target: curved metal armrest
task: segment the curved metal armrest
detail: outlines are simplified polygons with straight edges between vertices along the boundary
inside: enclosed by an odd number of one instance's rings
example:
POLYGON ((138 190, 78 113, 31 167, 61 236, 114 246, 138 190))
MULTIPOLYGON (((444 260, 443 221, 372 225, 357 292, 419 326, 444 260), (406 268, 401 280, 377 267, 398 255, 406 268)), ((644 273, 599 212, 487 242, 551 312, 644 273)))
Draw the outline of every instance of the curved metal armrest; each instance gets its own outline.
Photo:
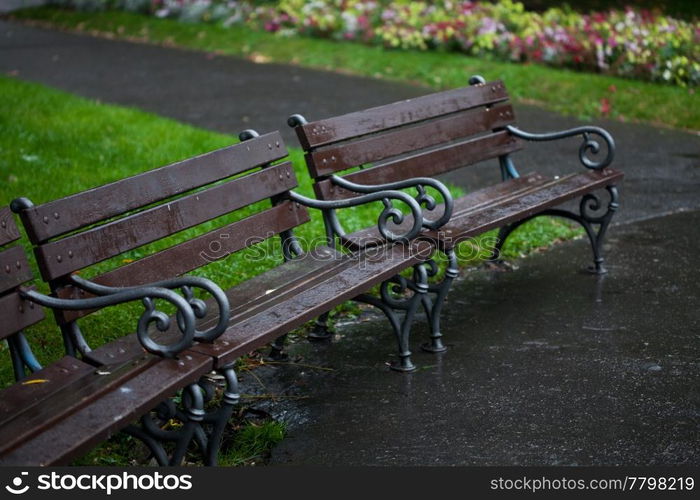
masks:
POLYGON ((333 183, 345 189, 359 193, 372 193, 380 191, 395 190, 414 187, 418 190, 418 194, 415 198, 419 205, 423 205, 427 211, 432 211, 437 207, 437 203, 433 197, 426 193, 424 186, 430 186, 439 192, 444 201, 442 214, 437 220, 429 220, 423 217, 421 222, 422 226, 431 229, 437 229, 447 223, 451 217, 453 209, 453 198, 447 187, 442 183, 436 179, 425 177, 418 177, 391 183, 372 185, 366 185, 354 183, 336 175, 330 177, 333 183))
POLYGON ((582 164, 587 168, 597 170, 602 169, 610 165, 614 159, 615 149, 614 139, 607 131, 599 127, 591 126, 583 126, 556 132, 535 134, 526 132, 521 130, 516 127, 510 125, 506 127, 509 132, 515 136, 530 141, 544 141, 555 140, 580 135, 583 137, 583 142, 579 148, 579 158, 582 164), (590 152, 597 155, 600 151, 600 144, 590 135, 597 135, 605 142, 607 149, 607 155, 601 160, 597 161, 593 160, 586 155, 590 152))
MULTIPOLYGON (((98 284, 73 274, 70 281, 76 286, 98 296, 108 296, 118 294, 127 291, 139 290, 145 287, 156 287, 170 290, 178 288, 182 290, 185 299, 198 319, 204 318, 207 313, 207 306, 205 302, 193 296, 192 287, 201 288, 210 294, 215 300, 219 309, 218 323, 213 327, 204 331, 194 330, 194 340, 201 341, 212 341, 223 333, 228 326, 230 311, 230 306, 228 298, 221 288, 209 279, 192 276, 184 276, 152 283, 139 287, 112 287, 98 284)), ((180 311, 178 308, 177 321, 181 323, 180 311)), ((180 325, 181 331, 184 326, 180 325)))
POLYGON ((27 288, 21 288, 20 293, 22 297, 45 307, 61 310, 79 310, 99 308, 120 304, 141 299, 146 309, 138 321, 137 336, 143 347, 149 352, 166 357, 175 357, 178 353, 191 346, 194 340, 195 328, 195 314, 193 309, 185 299, 173 291, 163 288, 147 286, 140 288, 126 289, 112 294, 84 299, 61 299, 45 295, 27 288), (172 344, 160 344, 152 339, 149 332, 149 326, 151 322, 155 322, 156 328, 163 333, 170 328, 170 317, 161 311, 156 310, 154 301, 157 297, 173 304, 178 309, 178 324, 181 334, 180 340, 172 344))
MULTIPOLYGON (((385 207, 378 218, 378 229, 381 235, 389 242, 406 242, 416 237, 421 231, 423 218, 422 211, 418 202, 409 195, 400 191, 386 190, 366 194, 344 200, 318 200, 306 197, 293 191, 288 191, 288 196, 293 200, 303 205, 322 210, 330 210, 353 207, 375 201, 382 201, 385 207), (390 218, 394 224, 400 225, 405 219, 405 215, 391 204, 391 199, 399 200, 408 205, 414 218, 412 227, 406 232, 397 234, 385 227, 390 218)), ((338 227, 334 227, 335 232, 342 235, 343 231, 338 227)))

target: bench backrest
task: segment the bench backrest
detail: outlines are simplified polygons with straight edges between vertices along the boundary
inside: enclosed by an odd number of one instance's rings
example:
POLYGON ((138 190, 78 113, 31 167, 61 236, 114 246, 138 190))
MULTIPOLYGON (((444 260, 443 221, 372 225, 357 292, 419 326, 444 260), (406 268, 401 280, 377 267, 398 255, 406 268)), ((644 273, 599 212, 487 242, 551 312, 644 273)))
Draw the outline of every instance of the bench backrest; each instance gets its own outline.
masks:
POLYGON ((514 122, 514 114, 505 88, 501 80, 432 94, 296 126, 297 137, 306 152, 306 161, 310 174, 315 180, 316 195, 322 199, 338 199, 352 197, 356 194, 333 185, 327 178, 331 174, 342 175, 343 171, 360 166, 369 167, 343 175, 347 180, 361 184, 377 184, 398 181, 415 177, 430 177, 485 160, 506 155, 521 148, 522 141, 508 133, 505 127, 514 122))
POLYGON ((20 238, 20 233, 14 221, 12 213, 8 207, 0 207, 0 319, 0 340, 7 339, 10 343, 15 367, 15 375, 18 379, 25 375, 21 359, 14 359, 19 354, 16 350, 27 350, 28 346, 13 342, 24 329, 44 319, 44 312, 41 307, 23 299, 18 292, 18 288, 34 278, 24 250, 20 245, 9 245, 20 238))
MULTIPOLYGON (((91 280, 107 286, 136 286, 176 277, 243 249, 252 244, 293 228, 309 220, 307 210, 289 201, 274 202, 280 195, 297 186, 297 181, 290 162, 272 163, 287 157, 287 151, 278 131, 234 145, 50 202, 20 210, 20 216, 35 247, 35 253, 42 277, 51 283, 52 289, 60 298, 83 298, 83 294, 67 283, 70 274, 85 268, 267 199, 273 200, 273 204, 247 217, 192 237, 152 254, 115 267, 91 280)), ((72 321, 93 311, 66 311, 61 314, 64 322, 72 321)))

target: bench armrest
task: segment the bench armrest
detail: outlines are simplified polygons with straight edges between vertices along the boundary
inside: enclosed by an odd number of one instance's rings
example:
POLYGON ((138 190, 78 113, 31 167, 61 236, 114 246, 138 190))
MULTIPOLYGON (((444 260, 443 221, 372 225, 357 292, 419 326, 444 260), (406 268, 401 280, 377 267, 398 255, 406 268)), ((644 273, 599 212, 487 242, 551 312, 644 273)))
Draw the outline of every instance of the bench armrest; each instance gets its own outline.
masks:
MULTIPOLYGON (((374 192, 343 200, 319 200, 306 197, 293 191, 287 191, 288 197, 296 202, 309 207, 331 212, 336 209, 347 208, 364 204, 375 201, 382 201, 385 207, 378 217, 378 229, 381 235, 389 242, 406 242, 416 237, 422 229, 423 215, 419 203, 412 197, 404 192, 392 190, 374 192), (405 221, 405 215, 398 209, 393 206, 392 199, 404 202, 410 209, 413 216, 413 223, 410 229, 404 233, 395 233, 386 227, 389 220, 398 225, 405 221)), ((333 225, 333 229, 337 234, 342 236, 344 232, 335 217, 328 218, 333 225)))
MULTIPOLYGON (((202 300, 194 297, 192 287, 202 289, 211 295, 217 303, 219 315, 216 325, 204 331, 195 329, 194 340, 201 341, 212 341, 222 334, 228 326, 230 311, 230 306, 228 298, 221 288, 209 279, 192 276, 184 276, 152 283, 138 287, 111 287, 92 282, 74 274, 70 277, 72 284, 88 292, 99 296, 114 295, 129 290, 137 290, 146 287, 153 287, 171 290, 180 288, 185 299, 192 309, 196 317, 200 319, 204 318, 208 311, 207 304, 202 300)), ((180 323, 180 314, 178 309, 177 319, 180 323)))
POLYGON ((128 289, 107 295, 82 299, 61 299, 45 295, 31 289, 23 287, 18 290, 23 298, 48 308, 62 310, 79 310, 99 308, 120 304, 137 300, 142 300, 145 310, 139 319, 137 329, 137 336, 144 349, 152 353, 166 357, 175 357, 178 353, 191 346, 194 340, 195 328, 195 312, 188 302, 184 298, 172 291, 164 288, 146 286, 139 288, 128 289), (163 332, 170 328, 170 318, 164 312, 156 310, 154 298, 166 300, 175 306, 179 312, 177 321, 182 337, 175 343, 166 345, 160 344, 151 338, 149 331, 150 324, 154 322, 157 329, 163 332))
POLYGON ((614 159, 615 149, 614 139, 607 131, 599 127, 591 126, 583 126, 561 131, 546 133, 529 133, 508 124, 506 128, 511 134, 524 140, 537 142, 554 140, 581 135, 584 140, 579 148, 579 158, 582 164, 587 168, 595 170, 600 170, 610 165, 614 159), (605 157, 597 161, 588 156, 589 151, 595 155, 599 153, 601 148, 599 142, 592 138, 591 135, 597 135, 605 142, 607 151, 605 157))
POLYGON ((359 193, 373 193, 381 191, 394 190, 415 187, 419 193, 415 198, 419 205, 424 206, 427 211, 433 211, 438 206, 434 198, 425 192, 425 186, 430 186, 440 193, 444 201, 442 205, 443 209, 442 215, 437 220, 429 220, 423 217, 421 223, 423 227, 430 229, 437 229, 447 223, 451 217, 453 209, 453 199, 451 194, 446 186, 438 180, 426 177, 419 177, 386 184, 366 185, 354 183, 336 175, 332 175, 330 178, 333 183, 347 190, 359 193))

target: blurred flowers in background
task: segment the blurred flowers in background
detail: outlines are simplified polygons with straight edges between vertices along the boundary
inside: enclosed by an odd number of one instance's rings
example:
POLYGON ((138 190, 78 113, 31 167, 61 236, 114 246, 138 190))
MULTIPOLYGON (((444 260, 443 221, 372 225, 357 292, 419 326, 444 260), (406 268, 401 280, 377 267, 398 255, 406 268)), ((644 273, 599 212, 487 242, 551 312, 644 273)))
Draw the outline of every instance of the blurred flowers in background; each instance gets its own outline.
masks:
POLYGON ((523 63, 537 63, 685 86, 700 85, 700 24, 673 18, 651 10, 627 8, 582 14, 567 8, 550 8, 542 12, 527 11, 521 3, 510 0, 487 2, 436 0, 432 1, 288 0, 272 1, 192 0, 54 0, 50 3, 86 10, 121 9, 192 22, 216 22, 226 26, 243 23, 284 36, 298 35, 355 41, 395 49, 459 51, 469 55, 523 63))

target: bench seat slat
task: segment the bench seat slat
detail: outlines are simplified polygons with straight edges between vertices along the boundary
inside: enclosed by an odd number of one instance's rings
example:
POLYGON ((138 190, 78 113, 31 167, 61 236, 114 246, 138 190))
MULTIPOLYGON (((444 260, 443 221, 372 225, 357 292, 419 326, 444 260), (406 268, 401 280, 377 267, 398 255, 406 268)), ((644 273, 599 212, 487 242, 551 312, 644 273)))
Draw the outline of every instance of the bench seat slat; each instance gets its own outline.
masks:
POLYGON ((1 465, 66 465, 73 459, 82 455, 100 442, 105 440, 140 416, 154 407, 166 397, 174 395, 178 389, 196 381, 203 375, 212 370, 212 359, 193 352, 185 351, 178 360, 164 358, 118 386, 102 394, 99 398, 82 407, 63 420, 55 422, 51 428, 46 429, 20 444, 0 459, 1 465))
POLYGON ((312 177, 327 175, 349 168, 436 145, 503 127, 514 122, 512 107, 508 104, 486 108, 480 108, 422 123, 410 128, 404 128, 379 135, 375 135, 349 143, 317 150, 307 155, 307 161, 312 177))
MULTIPOLYGON (((383 184, 416 177, 431 177, 493 157, 513 152, 522 148, 522 141, 512 136, 506 130, 442 147, 354 172, 344 176, 346 180, 360 184, 383 184)), ((317 195, 323 199, 342 199, 355 197, 359 194, 335 186, 328 179, 316 183, 314 187, 317 195)))
MULTIPOLYGON (((293 228, 309 220, 309 215, 307 209, 290 201, 285 201, 277 206, 209 232, 111 271, 94 279, 99 284, 110 286, 136 286, 159 281, 181 275, 203 266, 280 232, 293 228)), ((82 295, 76 287, 68 286, 57 291, 60 298, 73 299, 89 297, 89 293, 82 295)), ((64 321, 71 321, 90 314, 93 310, 65 311, 61 315, 64 321)))
POLYGON ((465 87, 419 97, 313 122, 295 128, 303 149, 308 149, 420 121, 455 112, 504 101, 508 96, 502 81, 494 81, 481 86, 465 87))
POLYGON ((222 366, 248 352, 262 346, 319 315, 321 313, 368 290, 372 286, 382 282, 408 266, 426 259, 432 254, 433 246, 425 241, 414 241, 410 246, 402 245, 393 245, 374 255, 361 260, 346 256, 353 263, 310 286, 305 286, 287 300, 273 305, 239 322, 234 323, 214 344, 196 344, 192 350, 214 357, 216 361, 216 366, 222 366))
POLYGON ((601 172, 590 171, 563 177, 528 193, 522 196, 509 198, 502 202, 491 205, 479 210, 454 217, 439 232, 431 231, 426 233, 427 237, 439 242, 444 240, 445 235, 450 238, 450 246, 487 231, 530 216, 554 206, 559 205, 569 200, 620 181, 623 177, 623 172, 611 169, 606 169, 601 172))
MULTIPOLYGON (((127 381, 154 364, 160 362, 161 358, 150 355, 142 355, 124 364, 110 367, 95 368, 81 377, 48 394, 42 399, 19 408, 17 412, 0 424, 0 455, 4 455, 13 448, 46 429, 52 427, 58 422, 99 398, 105 393, 122 385, 127 381)), ((26 383, 20 382, 19 386, 12 386, 19 391, 27 387, 26 383)))
POLYGON ((32 279, 33 275, 24 251, 21 246, 15 246, 0 252, 0 294, 32 279))
POLYGON ((0 245, 4 245, 20 238, 20 233, 14 221, 12 213, 9 207, 4 206, 0 208, 0 245))
POLYGON ((246 142, 224 148, 95 188, 22 211, 22 217, 32 243, 40 243, 52 238, 170 197, 249 170, 286 156, 287 152, 277 131, 246 142), (77 206, 83 207, 80 211, 73 210, 77 206))
POLYGON ((36 255, 44 279, 51 280, 178 232, 295 187, 296 181, 291 164, 286 162, 173 201, 41 246, 37 248, 36 255))

